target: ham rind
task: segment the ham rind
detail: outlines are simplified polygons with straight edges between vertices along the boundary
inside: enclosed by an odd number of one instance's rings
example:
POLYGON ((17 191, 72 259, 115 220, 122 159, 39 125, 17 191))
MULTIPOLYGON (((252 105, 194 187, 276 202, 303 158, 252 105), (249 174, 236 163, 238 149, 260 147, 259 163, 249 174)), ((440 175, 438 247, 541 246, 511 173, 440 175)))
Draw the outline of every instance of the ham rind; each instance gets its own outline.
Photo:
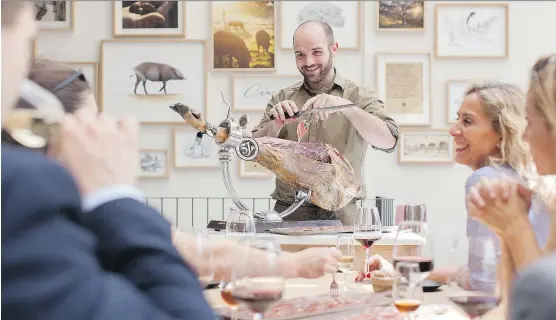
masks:
POLYGON ((355 176, 352 166, 335 148, 327 144, 318 142, 299 142, 270 137, 261 137, 255 139, 259 145, 259 153, 254 160, 275 174, 277 178, 281 180, 294 190, 307 189, 311 190, 310 202, 326 210, 336 211, 344 207, 361 191, 362 185, 355 176))

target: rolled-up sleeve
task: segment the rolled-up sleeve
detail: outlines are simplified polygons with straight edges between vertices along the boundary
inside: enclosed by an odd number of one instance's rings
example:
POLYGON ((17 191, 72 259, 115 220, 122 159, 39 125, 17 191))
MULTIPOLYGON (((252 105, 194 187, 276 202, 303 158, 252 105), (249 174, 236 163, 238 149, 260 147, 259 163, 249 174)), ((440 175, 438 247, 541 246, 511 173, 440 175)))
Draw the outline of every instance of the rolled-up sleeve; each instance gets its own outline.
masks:
POLYGON ((370 88, 366 87, 358 87, 358 89, 354 91, 354 93, 350 100, 358 103, 361 108, 365 111, 383 120, 389 129, 392 135, 395 139, 395 143, 393 147, 389 148, 381 148, 374 146, 372 146, 373 149, 380 150, 389 153, 394 152, 398 144, 399 139, 399 131, 398 126, 393 118, 388 116, 385 111, 385 105, 383 101, 378 98, 376 91, 370 88))

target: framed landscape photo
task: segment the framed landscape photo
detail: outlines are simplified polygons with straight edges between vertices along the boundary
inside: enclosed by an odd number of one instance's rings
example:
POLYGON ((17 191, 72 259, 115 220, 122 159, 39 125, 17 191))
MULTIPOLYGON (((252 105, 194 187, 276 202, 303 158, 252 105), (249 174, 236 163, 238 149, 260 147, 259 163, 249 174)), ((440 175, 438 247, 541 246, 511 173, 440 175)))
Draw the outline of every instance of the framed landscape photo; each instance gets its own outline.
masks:
POLYGON ((470 85, 476 81, 470 80, 447 80, 446 85, 446 93, 447 99, 446 103, 447 107, 447 124, 453 124, 457 122, 457 113, 460 107, 463 100, 464 94, 470 85))
POLYGON ((239 173, 240 177, 247 178, 272 178, 273 174, 268 170, 264 167, 256 162, 252 161, 245 161, 238 159, 239 165, 239 173))
POLYGON ((470 3, 448 3, 435 5, 435 56, 439 58, 483 58, 506 59, 509 55, 509 5, 504 3, 470 3))
POLYGON ((64 62, 72 67, 77 70, 81 70, 83 73, 86 79, 89 83, 93 89, 97 102, 99 98, 98 95, 98 62, 64 62))
POLYGON ((326 22, 332 28, 335 40, 339 43, 340 50, 360 50, 363 25, 362 19, 363 9, 363 5, 361 1, 280 1, 280 48, 293 50, 293 35, 298 26, 304 22, 310 20, 317 20, 326 22))
POLYGON ((214 139, 203 135, 193 129, 188 127, 183 129, 179 128, 173 128, 173 143, 174 165, 175 168, 219 168, 219 162, 218 149, 214 139))
POLYGON ((269 75, 261 74, 252 74, 248 75, 232 75, 232 81, 232 107, 234 111, 252 111, 265 112, 268 103, 271 98, 273 93, 282 89, 298 83, 303 80, 301 75, 277 75, 273 74, 269 75))
POLYGON ((413 164, 430 163, 436 164, 445 163, 453 163, 455 158, 454 149, 454 142, 448 130, 438 129, 429 129, 427 130, 413 129, 411 130, 401 130, 399 138, 400 139, 398 151, 398 157, 399 163, 413 164))
POLYGON ((38 29, 41 31, 69 31, 73 30, 75 15, 75 0, 67 0, 65 1, 34 1, 35 13, 35 17, 38 24, 38 29))
POLYGON ((211 71, 275 71, 275 5, 275 1, 211 1, 211 22, 210 26, 211 34, 210 38, 211 46, 211 71))
POLYGON ((185 1, 180 1, 175 0, 171 1, 113 1, 113 36, 142 37, 185 37, 185 1))
POLYGON ((431 116, 431 66, 429 53, 379 53, 376 54, 376 76, 377 74, 376 85, 380 99, 385 102, 386 111, 388 115, 395 119, 399 126, 430 126, 431 116))
POLYGON ((379 0, 377 3, 378 9, 376 10, 377 14, 377 29, 380 31, 424 31, 425 4, 425 0, 379 0))
POLYGON ((180 101, 206 115, 206 44, 201 40, 143 39, 141 40, 104 40, 101 44, 101 79, 100 84, 101 92, 100 105, 101 111, 117 118, 131 115, 143 123, 184 123, 180 116, 168 107, 180 101))
POLYGON ((169 163, 168 154, 166 150, 160 149, 143 149, 139 150, 140 156, 139 171, 138 176, 141 178, 167 178, 169 175, 169 163))

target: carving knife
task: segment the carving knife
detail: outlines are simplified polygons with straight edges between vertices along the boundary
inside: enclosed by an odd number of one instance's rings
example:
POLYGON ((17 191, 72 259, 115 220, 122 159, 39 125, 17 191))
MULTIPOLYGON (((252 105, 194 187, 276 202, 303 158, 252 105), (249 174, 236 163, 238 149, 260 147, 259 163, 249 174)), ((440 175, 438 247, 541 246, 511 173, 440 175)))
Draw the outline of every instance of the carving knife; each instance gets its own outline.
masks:
MULTIPOLYGON (((287 112, 283 112, 285 113, 285 118, 288 119, 293 118, 297 118, 306 114, 316 113, 320 112, 331 111, 339 110, 347 108, 350 108, 358 105, 359 104, 351 103, 353 104, 348 104, 323 108, 314 108, 296 112, 292 118, 287 112)), ((269 119, 274 120, 275 118, 272 114, 269 119)))

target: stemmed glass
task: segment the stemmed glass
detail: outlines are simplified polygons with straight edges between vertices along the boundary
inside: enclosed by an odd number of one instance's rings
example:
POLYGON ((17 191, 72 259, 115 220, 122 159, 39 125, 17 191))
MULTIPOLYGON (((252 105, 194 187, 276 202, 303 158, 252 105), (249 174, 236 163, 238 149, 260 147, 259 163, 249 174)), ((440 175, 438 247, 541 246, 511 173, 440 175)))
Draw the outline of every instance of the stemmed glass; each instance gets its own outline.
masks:
POLYGON ((428 230, 427 223, 422 221, 404 221, 399 224, 394 243, 392 258, 395 267, 398 262, 413 262, 418 263, 420 271, 420 276, 422 280, 426 278, 434 268, 432 237, 428 230), (418 244, 414 244, 416 240, 418 244))
POLYGON ((357 214, 354 223, 354 232, 353 230, 354 239, 361 243, 365 248, 365 258, 364 269, 365 277, 370 277, 368 262, 371 255, 371 247, 374 242, 382 237, 382 225, 378 209, 377 207, 366 208, 362 207, 357 210, 357 214))
POLYGON ((270 306, 281 299, 285 285, 284 270, 280 269, 279 260, 281 253, 280 247, 274 240, 266 239, 258 239, 255 237, 248 237, 241 242, 246 245, 242 249, 238 249, 238 259, 232 270, 232 287, 231 289, 232 297, 247 306, 254 313, 253 320, 263 319, 263 316, 270 306), (250 248, 259 250, 247 250, 250 248))
POLYGON ((498 254, 494 240, 490 237, 486 236, 478 236, 467 238, 469 254, 468 268, 475 276, 478 282, 471 284, 473 290, 461 290, 450 294, 448 298, 455 304, 461 308, 471 319, 478 319, 492 309, 496 308, 500 302, 500 298, 496 283, 497 278, 496 274, 498 258, 498 254))
POLYGON ((195 242, 196 253, 198 261, 202 261, 199 268, 198 273, 198 278, 201 284, 201 285, 205 286, 214 280, 215 275, 214 264, 214 259, 210 242, 209 241, 207 230, 204 229, 196 233, 195 242))
POLYGON ((342 255, 338 264, 338 269, 342 272, 344 276, 344 280, 343 287, 344 292, 347 292, 348 288, 346 280, 346 273, 350 271, 353 267, 355 263, 355 249, 354 238, 351 236, 338 236, 337 241, 337 248, 342 255))
POLYGON ((421 283, 419 263, 402 261, 396 264, 396 275, 392 289, 392 296, 395 306, 400 313, 407 313, 407 317, 404 319, 413 319, 413 312, 419 308, 423 301, 423 289, 421 283))

